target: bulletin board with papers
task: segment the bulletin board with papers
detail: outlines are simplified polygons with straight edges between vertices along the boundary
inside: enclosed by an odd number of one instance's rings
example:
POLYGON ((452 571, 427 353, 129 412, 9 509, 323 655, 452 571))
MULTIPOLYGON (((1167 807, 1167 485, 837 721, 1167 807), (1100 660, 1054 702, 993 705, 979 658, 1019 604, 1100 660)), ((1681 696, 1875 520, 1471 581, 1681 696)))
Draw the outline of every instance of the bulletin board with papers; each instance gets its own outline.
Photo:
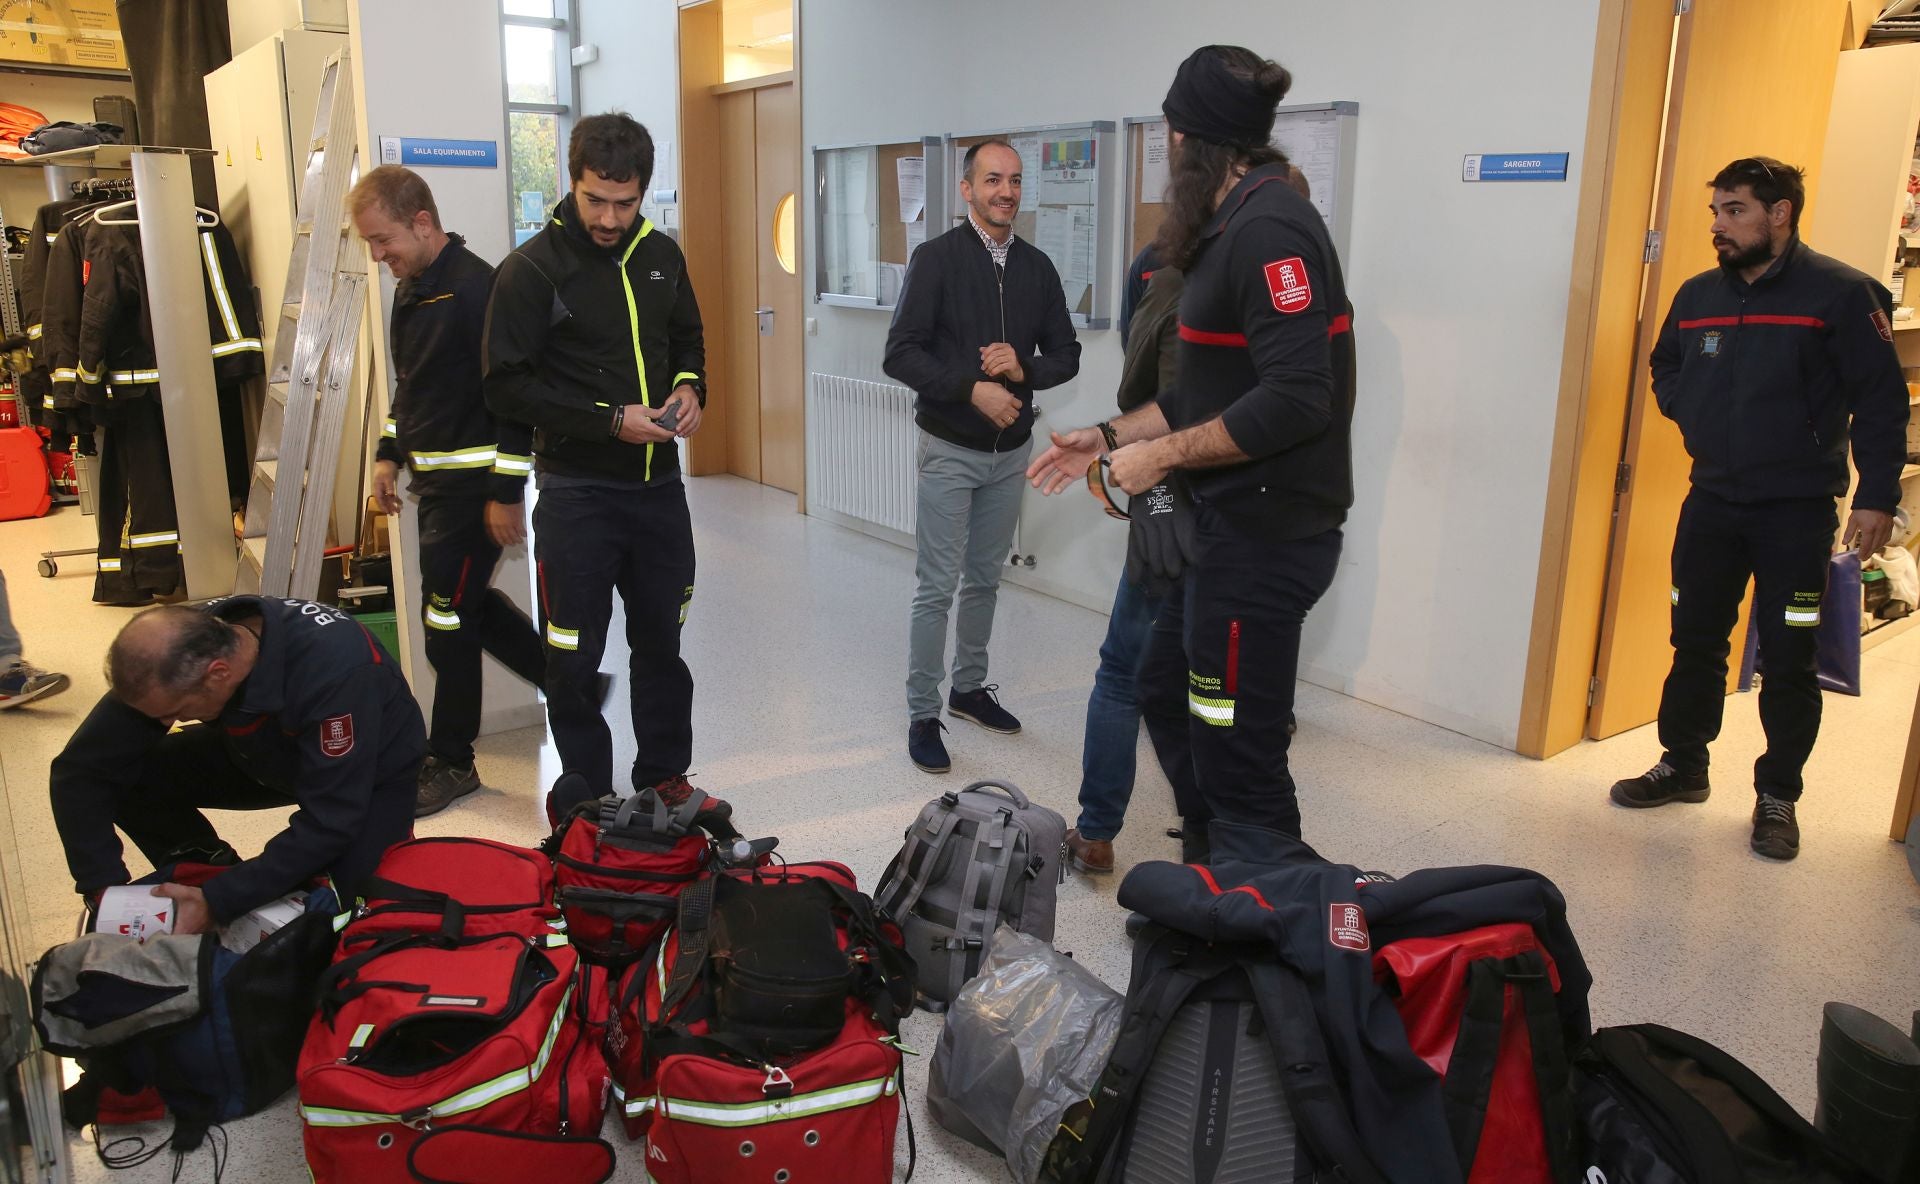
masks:
POLYGON ((1049 125, 950 136, 946 142, 945 228, 963 223, 968 213, 958 190, 967 150, 993 137, 1007 140, 1021 156, 1023 186, 1020 206, 1013 231, 1048 255, 1060 276, 1072 322, 1078 328, 1103 329, 1111 327, 1112 289, 1113 180, 1117 169, 1117 127, 1111 120, 1076 124, 1049 125))
POLYGON ((815 299, 821 304, 889 310, 894 307, 912 250, 925 240, 928 227, 939 215, 928 206, 930 162, 937 173, 944 140, 933 136, 922 141, 814 147, 816 244, 815 299))
MULTIPOLYGON (((1358 106, 1355 101, 1281 106, 1277 108, 1272 141, 1307 177, 1312 203, 1326 220, 1337 251, 1346 258, 1351 214, 1358 106)), ((1166 122, 1158 116, 1125 119, 1127 151, 1127 257, 1129 261, 1156 236, 1165 210, 1164 194, 1168 179, 1171 147, 1166 122)))

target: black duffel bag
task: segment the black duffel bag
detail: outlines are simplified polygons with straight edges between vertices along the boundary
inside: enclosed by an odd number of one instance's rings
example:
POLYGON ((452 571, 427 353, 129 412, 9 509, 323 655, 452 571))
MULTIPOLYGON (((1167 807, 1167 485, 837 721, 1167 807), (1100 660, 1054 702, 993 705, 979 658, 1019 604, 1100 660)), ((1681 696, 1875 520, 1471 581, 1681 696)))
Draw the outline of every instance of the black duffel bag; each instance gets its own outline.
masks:
POLYGON ((1576 1111, 1587 1139, 1587 1180, 1595 1184, 1873 1184, 1872 1179, 1743 1063, 1706 1041, 1657 1024, 1640 1024, 1597 1030, 1575 1061, 1576 1111))

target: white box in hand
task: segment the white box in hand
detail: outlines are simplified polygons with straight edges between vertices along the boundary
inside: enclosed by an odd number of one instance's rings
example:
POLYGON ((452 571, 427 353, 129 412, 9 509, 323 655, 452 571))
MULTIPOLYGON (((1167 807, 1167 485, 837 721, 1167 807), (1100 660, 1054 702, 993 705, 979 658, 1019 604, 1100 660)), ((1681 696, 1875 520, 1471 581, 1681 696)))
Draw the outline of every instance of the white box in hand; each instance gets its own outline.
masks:
POLYGON ((154 896, 150 885, 123 885, 104 889, 97 909, 93 932, 129 936, 142 941, 148 936, 173 933, 175 918, 175 902, 168 897, 154 896))

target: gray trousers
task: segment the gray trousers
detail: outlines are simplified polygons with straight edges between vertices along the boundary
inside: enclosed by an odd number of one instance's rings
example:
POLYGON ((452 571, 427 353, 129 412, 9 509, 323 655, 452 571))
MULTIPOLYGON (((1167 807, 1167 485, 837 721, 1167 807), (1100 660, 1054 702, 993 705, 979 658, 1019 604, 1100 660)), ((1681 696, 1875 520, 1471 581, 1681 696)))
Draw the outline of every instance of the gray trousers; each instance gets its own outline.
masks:
POLYGON ((917 454, 916 572, 918 585, 912 606, 907 693, 910 720, 936 718, 941 708, 940 688, 949 611, 959 590, 951 684, 956 691, 972 691, 984 685, 997 592, 1018 517, 1031 441, 1004 453, 979 452, 950 443, 920 432, 917 454))

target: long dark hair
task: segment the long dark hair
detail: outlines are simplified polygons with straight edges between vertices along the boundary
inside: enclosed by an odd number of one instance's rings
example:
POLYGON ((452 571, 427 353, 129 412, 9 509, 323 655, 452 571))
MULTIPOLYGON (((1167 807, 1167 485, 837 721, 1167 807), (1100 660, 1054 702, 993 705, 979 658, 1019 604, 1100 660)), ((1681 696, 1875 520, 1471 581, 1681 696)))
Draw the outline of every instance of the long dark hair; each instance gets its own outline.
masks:
MULTIPOLYGON (((1251 146, 1221 144, 1187 135, 1172 152, 1165 213, 1153 246, 1165 265, 1184 270, 1190 267, 1201 235, 1216 210, 1216 198, 1230 171, 1238 167, 1252 168, 1287 161, 1285 154, 1267 142, 1251 146)), ((1251 82, 1277 105, 1291 87, 1291 75, 1285 68, 1242 47, 1220 47, 1228 73, 1251 82)))

